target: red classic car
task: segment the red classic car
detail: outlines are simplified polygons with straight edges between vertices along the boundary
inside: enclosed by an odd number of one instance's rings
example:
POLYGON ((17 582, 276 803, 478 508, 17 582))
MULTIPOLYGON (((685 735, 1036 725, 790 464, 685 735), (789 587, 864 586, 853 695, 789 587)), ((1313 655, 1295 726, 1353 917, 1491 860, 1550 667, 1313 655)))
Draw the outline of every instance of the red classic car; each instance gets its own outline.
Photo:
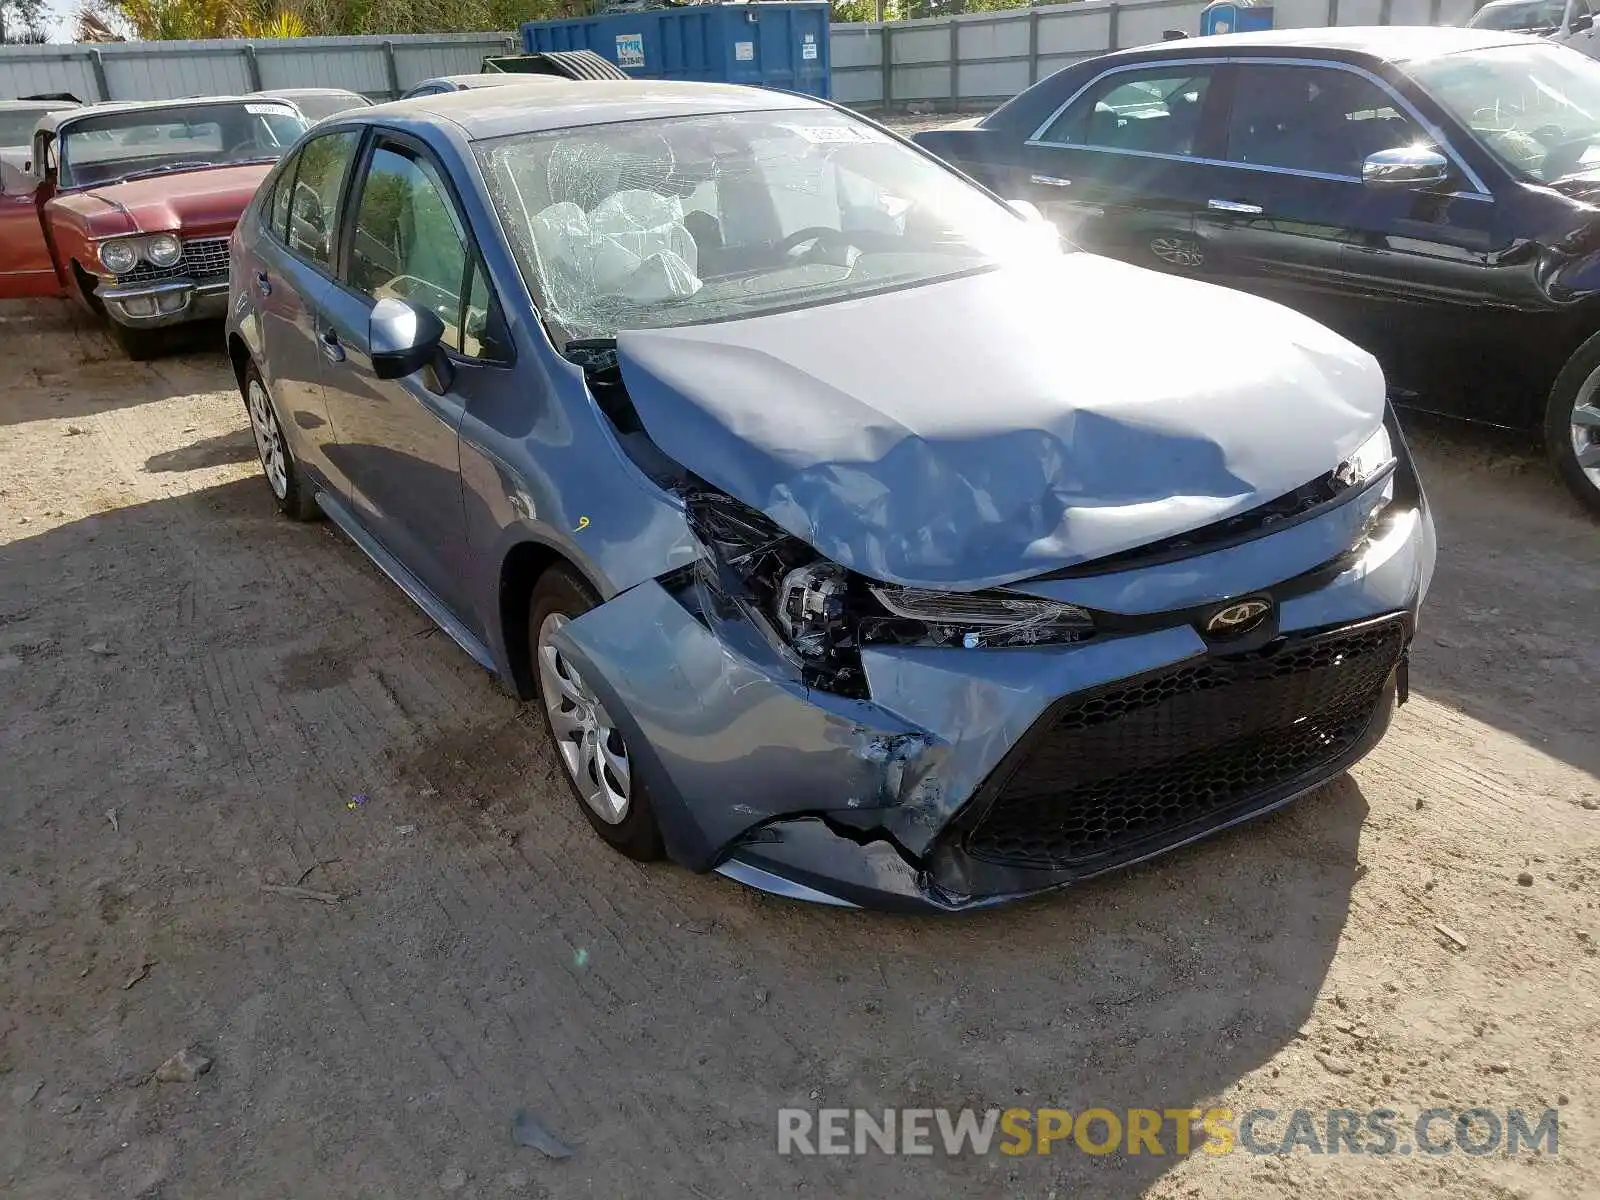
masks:
POLYGON ((166 326, 223 315, 228 291, 228 241, 240 214, 267 172, 307 125, 301 114, 287 103, 234 97, 93 106, 50 113, 37 122, 25 170, 0 176, 0 298, 68 296, 106 319, 130 358, 146 358, 159 348, 159 330, 166 326))

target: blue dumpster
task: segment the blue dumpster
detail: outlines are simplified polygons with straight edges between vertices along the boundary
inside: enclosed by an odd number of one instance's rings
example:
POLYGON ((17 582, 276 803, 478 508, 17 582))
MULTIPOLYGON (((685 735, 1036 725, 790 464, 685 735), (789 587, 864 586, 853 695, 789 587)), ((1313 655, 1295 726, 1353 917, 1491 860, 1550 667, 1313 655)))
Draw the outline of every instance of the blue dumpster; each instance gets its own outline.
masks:
POLYGON ((525 23, 520 30, 525 53, 587 49, 601 54, 635 78, 705 81, 766 86, 829 97, 829 4, 802 0, 780 2, 706 4, 525 23))
POLYGON ((1273 29, 1274 11, 1271 5, 1254 3, 1250 0, 1214 0, 1202 9, 1199 32, 1201 36, 1239 32, 1255 32, 1273 29))

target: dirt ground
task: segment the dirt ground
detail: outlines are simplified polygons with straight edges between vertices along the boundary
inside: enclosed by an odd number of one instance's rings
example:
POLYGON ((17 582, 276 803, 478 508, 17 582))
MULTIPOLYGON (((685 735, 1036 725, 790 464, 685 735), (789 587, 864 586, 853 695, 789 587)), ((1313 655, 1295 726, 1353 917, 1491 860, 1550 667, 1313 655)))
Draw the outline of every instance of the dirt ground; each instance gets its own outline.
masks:
POLYGON ((275 517, 227 366, 212 342, 149 365, 128 364, 101 333, 55 304, 0 306, 0 936, 0 1193, 9 1198, 884 1196, 1571 1197, 1600 1195, 1600 958, 1600 699, 1600 532, 1521 448, 1455 432, 1414 431, 1441 536, 1441 558, 1414 659, 1412 696, 1385 743, 1350 775, 1273 818, 1068 894, 961 919, 908 919, 793 905, 669 865, 640 867, 603 850, 560 785, 531 711, 510 700, 328 524, 297 528, 275 517), (1309 1108, 1559 1108, 1559 1153, 1422 1157, 1164 1155, 784 1158, 774 1148, 780 1106, 1309 1108), (523 1107, 576 1149, 564 1162, 513 1143, 511 1119, 523 1107), (157 1065, 187 1046, 215 1062, 193 1083, 152 1080, 157 1065), (263 889, 300 883, 331 903, 263 889))

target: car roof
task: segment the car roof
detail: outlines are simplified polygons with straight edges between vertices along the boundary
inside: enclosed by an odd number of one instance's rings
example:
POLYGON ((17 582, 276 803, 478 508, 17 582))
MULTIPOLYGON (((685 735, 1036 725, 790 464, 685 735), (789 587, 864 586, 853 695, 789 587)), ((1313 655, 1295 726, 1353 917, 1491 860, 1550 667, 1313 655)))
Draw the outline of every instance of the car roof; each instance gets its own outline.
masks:
POLYGON ((82 119, 133 112, 181 108, 210 105, 239 105, 251 102, 249 97, 234 95, 184 98, 163 100, 114 102, 67 108, 49 113, 41 118, 37 129, 56 133, 63 127, 82 119))
POLYGON ((361 93, 348 89, 332 87, 290 87, 274 89, 263 89, 247 94, 254 97, 292 99, 296 97, 327 96, 354 96, 361 97, 361 93))
POLYGON ((383 121, 384 117, 404 116, 450 122, 474 140, 519 133, 538 132, 653 118, 706 115, 745 111, 772 111, 828 107, 811 97, 747 86, 675 81, 580 81, 548 76, 524 76, 547 81, 533 101, 518 94, 514 87, 438 94, 386 103, 340 119, 383 121))
POLYGON ((1206 53, 1270 54, 1296 50, 1320 51, 1331 57, 1362 58, 1395 63, 1502 46, 1527 44, 1529 39, 1523 34, 1457 27, 1411 26, 1373 26, 1275 30, 1187 38, 1117 53, 1114 57, 1189 57, 1206 53))
POLYGON ((46 112, 79 107, 76 102, 63 100, 0 100, 0 111, 11 112, 46 112))
POLYGON ((460 89, 472 89, 502 86, 509 84, 532 81, 538 83, 555 77, 529 73, 525 74, 502 72, 489 72, 435 77, 413 85, 419 87, 425 84, 445 83, 460 89))

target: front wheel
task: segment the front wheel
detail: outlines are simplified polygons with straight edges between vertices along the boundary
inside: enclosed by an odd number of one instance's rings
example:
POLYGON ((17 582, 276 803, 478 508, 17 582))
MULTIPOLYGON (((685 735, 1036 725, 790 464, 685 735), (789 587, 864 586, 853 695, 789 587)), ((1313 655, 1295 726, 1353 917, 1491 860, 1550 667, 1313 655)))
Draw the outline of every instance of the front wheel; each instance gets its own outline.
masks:
POLYGON ((1551 391, 1546 411, 1545 436, 1547 451, 1562 480, 1579 500, 1595 515, 1600 516, 1600 333, 1584 343, 1566 364, 1551 391))
POLYGON ((599 600, 585 583, 563 567, 552 567, 541 576, 529 601, 529 638, 547 730, 565 775, 587 820, 603 840, 629 858, 649 862, 664 854, 660 831, 642 781, 637 779, 623 734, 590 685, 557 646, 553 636, 568 622, 595 607, 599 600))

